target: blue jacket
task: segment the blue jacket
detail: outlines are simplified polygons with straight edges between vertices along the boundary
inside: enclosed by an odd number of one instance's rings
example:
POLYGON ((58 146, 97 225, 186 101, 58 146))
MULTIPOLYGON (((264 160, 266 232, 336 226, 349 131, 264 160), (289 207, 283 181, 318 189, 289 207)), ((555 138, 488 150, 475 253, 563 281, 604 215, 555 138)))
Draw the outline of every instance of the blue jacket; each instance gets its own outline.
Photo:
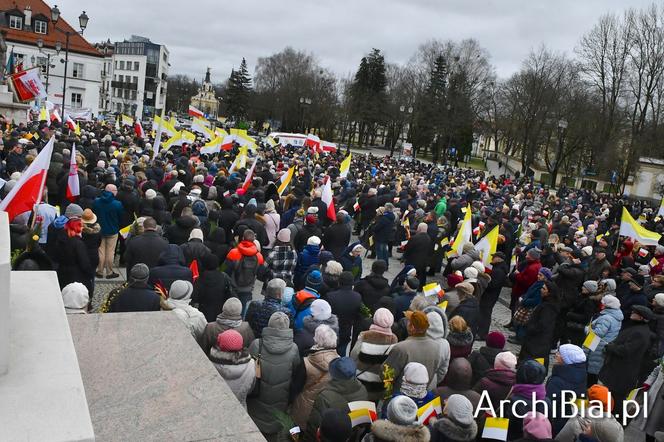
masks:
MULTIPOLYGON (((567 415, 572 415, 572 407, 569 405, 565 406, 561 405, 563 400, 562 395, 563 391, 569 392, 573 392, 579 397, 586 392, 587 366, 585 361, 580 363, 565 365, 553 365, 552 373, 546 384, 547 397, 553 404, 557 411, 556 416, 561 416, 564 409, 567 415)), ((558 434, 566 422, 568 418, 559 418, 551 419, 554 434, 558 434)))
POLYGON ((123 212, 123 207, 121 202, 115 199, 114 195, 108 191, 104 191, 100 196, 96 198, 93 204, 93 211, 96 215, 101 228, 101 235, 108 236, 118 234, 119 230, 125 226, 120 226, 120 222, 123 212))
POLYGON ((352 256, 351 253, 353 249, 356 245, 360 245, 360 242, 354 242, 347 247, 339 261, 342 266, 344 271, 348 271, 352 273, 356 282, 360 280, 362 276, 362 259, 360 256, 356 257, 352 256))
MULTIPOLYGON (((624 316, 620 309, 605 308, 599 314, 591 323, 591 327, 593 331, 601 340, 598 346, 594 351, 584 348, 587 355, 588 372, 594 374, 598 374, 604 363, 604 355, 603 351, 606 345, 616 339, 621 329, 622 323, 624 316)), ((586 334, 588 331, 588 327, 586 327, 586 334)))
POLYGON ((395 229, 395 215, 391 212, 386 212, 381 216, 377 218, 376 224, 374 228, 373 235, 375 242, 384 243, 388 243, 392 239, 393 233, 395 229))
POLYGON ((307 271, 311 266, 319 263, 320 247, 315 245, 306 245, 303 250, 299 254, 295 270, 295 278, 299 281, 303 278, 307 271))
POLYGON ((541 302, 541 289, 545 283, 542 281, 537 281, 531 285, 526 292, 522 297, 521 305, 525 307, 532 308, 538 306, 541 302))

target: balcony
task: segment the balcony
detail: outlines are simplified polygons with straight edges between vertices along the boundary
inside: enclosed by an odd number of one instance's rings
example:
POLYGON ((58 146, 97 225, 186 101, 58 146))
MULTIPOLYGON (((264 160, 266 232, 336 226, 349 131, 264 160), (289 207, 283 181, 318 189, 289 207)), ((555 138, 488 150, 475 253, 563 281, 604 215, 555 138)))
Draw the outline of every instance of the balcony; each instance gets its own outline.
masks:
POLYGON ((136 83, 128 82, 112 81, 111 83, 111 87, 115 88, 133 90, 137 90, 138 88, 138 84, 136 83))

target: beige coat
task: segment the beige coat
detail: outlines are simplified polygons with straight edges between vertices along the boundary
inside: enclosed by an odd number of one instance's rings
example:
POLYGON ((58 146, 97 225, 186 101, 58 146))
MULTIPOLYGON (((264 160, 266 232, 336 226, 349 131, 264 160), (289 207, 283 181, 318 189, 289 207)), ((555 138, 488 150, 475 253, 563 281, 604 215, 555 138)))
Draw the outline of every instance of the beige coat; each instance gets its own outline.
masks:
POLYGON ((320 391, 326 386, 330 379, 328 370, 330 362, 339 356, 335 349, 328 349, 313 352, 304 358, 306 374, 306 381, 302 391, 295 400, 292 406, 291 415, 296 424, 304 431, 305 428, 315 400, 320 391))

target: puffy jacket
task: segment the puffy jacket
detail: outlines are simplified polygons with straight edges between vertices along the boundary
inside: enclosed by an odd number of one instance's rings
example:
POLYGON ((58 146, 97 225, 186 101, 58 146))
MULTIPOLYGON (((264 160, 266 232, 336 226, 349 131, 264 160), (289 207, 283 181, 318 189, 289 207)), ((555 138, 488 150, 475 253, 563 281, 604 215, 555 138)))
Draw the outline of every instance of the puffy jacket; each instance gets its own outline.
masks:
POLYGON ((249 353, 257 359, 260 352, 261 377, 260 381, 260 394, 255 398, 247 398, 248 413, 261 432, 268 434, 274 434, 282 430, 281 425, 275 417, 275 413, 280 412, 285 413, 288 406, 289 392, 293 374, 301 362, 296 344, 293 341, 293 329, 287 329, 283 330, 270 327, 264 327, 262 337, 253 341, 249 348, 249 353))
POLYGON ((388 280, 380 275, 370 274, 355 284, 355 291, 361 295, 363 303, 370 309, 372 313, 378 308, 377 306, 381 297, 390 295, 390 288, 388 280))
POLYGON ((568 405, 563 407, 562 400, 563 400, 562 393, 565 391, 569 392, 572 391, 579 397, 586 392, 586 387, 587 369, 586 362, 576 364, 562 365, 557 364, 553 366, 552 373, 546 383, 546 388, 547 396, 554 406, 557 411, 556 416, 559 417, 550 419, 553 427, 553 433, 556 434, 561 430, 568 418, 561 418, 564 409, 567 416, 572 415, 572 408, 568 405))
POLYGON ((121 202, 115 199, 112 193, 107 191, 103 191, 100 197, 96 198, 93 204, 93 212, 97 215, 98 221, 101 227, 101 234, 107 236, 118 234, 119 230, 126 226, 120 226, 120 223, 124 210, 121 202))
POLYGON ((314 344, 314 337, 316 328, 321 325, 327 325, 339 336, 339 325, 337 316, 333 314, 325 321, 316 320, 313 316, 306 316, 303 320, 303 327, 294 331, 294 341, 297 345, 301 356, 303 356, 308 353, 311 348, 314 344))
POLYGON ((186 265, 190 265, 193 260, 197 260, 200 269, 202 262, 202 258, 206 255, 211 253, 210 249, 199 239, 192 239, 187 242, 179 246, 182 249, 185 260, 186 265))
MULTIPOLYGON (((587 355, 588 372, 592 374, 598 374, 604 363, 604 349, 607 344, 614 341, 619 334, 624 316, 620 309, 606 308, 599 313, 599 316, 592 320, 591 327, 594 333, 601 339, 599 344, 594 351, 584 348, 587 355)), ((588 327, 586 327, 586 334, 588 331, 588 327)))
POLYGON ((365 388, 356 378, 348 380, 342 380, 332 379, 325 387, 315 399, 307 424, 307 428, 304 433, 304 440, 315 440, 315 434, 322 420, 323 411, 330 409, 336 409, 346 413, 350 411, 348 408, 348 402, 360 401, 367 400, 367 392, 365 388))
POLYGON ((315 245, 306 245, 303 250, 299 254, 295 271, 295 277, 296 285, 303 282, 304 276, 311 266, 319 263, 320 246, 315 245))
POLYGON ((176 219, 174 225, 168 227, 164 233, 164 237, 172 244, 181 245, 187 242, 192 229, 198 224, 198 218, 191 216, 184 216, 176 219))
POLYGON ((169 244, 167 249, 161 254, 158 261, 158 265, 150 270, 149 284, 153 286, 159 281, 166 289, 170 289, 173 282, 177 280, 185 280, 193 283, 193 276, 191 271, 185 264, 184 256, 180 248, 173 244, 169 244))
POLYGON ((293 297, 289 306, 293 320, 293 326, 295 330, 301 329, 304 325, 304 320, 306 317, 311 315, 310 307, 314 300, 321 298, 317 293, 309 289, 304 289, 297 292, 293 297))
POLYGON ((437 216, 439 217, 443 216, 447 209, 447 201, 445 197, 442 197, 438 202, 435 207, 434 210, 437 216))
POLYGON ((204 330, 207 324, 205 317, 199 310, 190 305, 190 299, 178 299, 168 298, 167 303, 172 310, 186 326, 196 340, 200 342, 204 330))
POLYGON ((512 296, 520 296, 524 294, 528 289, 537 279, 537 275, 542 267, 540 261, 531 261, 526 263, 526 266, 519 273, 515 275, 512 291, 512 296))
POLYGON ((271 315, 276 312, 282 312, 288 315, 292 327, 293 319, 293 314, 289 308, 281 304, 280 300, 265 296, 267 297, 262 301, 252 301, 247 308, 246 316, 246 320, 251 327, 256 337, 260 337, 264 328, 267 327, 271 315))
POLYGON ((393 213, 388 211, 384 213, 378 218, 374 227, 373 234, 374 241, 382 243, 386 243, 390 241, 393 237, 394 231, 396 227, 395 224, 395 217, 393 213))
POLYGON ((256 256, 257 260, 257 272, 256 277, 258 277, 264 264, 264 259, 262 255, 258 250, 254 242, 243 240, 238 245, 236 248, 231 249, 227 256, 224 264, 224 268, 226 272, 232 279, 238 293, 252 292, 255 281, 249 286, 241 286, 237 284, 235 272, 243 258, 256 256))
POLYGON ((296 424, 300 426, 301 430, 305 430, 309 416, 315 400, 320 391, 327 385, 330 380, 329 369, 329 363, 339 356, 335 349, 325 349, 313 352, 307 356, 304 360, 306 375, 306 379, 304 387, 302 391, 295 400, 292 406, 291 415, 296 424))
POLYGON ((255 363, 246 349, 236 352, 223 352, 216 346, 211 349, 209 358, 219 373, 241 404, 246 408, 246 397, 253 389, 256 379, 256 370, 255 363))

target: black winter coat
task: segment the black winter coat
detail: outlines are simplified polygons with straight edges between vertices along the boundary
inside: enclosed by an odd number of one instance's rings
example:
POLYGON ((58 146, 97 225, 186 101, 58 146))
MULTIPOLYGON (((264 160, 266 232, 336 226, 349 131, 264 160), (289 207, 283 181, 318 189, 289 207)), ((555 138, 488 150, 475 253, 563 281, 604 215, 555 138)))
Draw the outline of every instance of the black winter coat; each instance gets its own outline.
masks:
POLYGON ((65 229, 58 230, 54 253, 54 257, 58 265, 57 272, 59 283, 61 288, 72 282, 79 282, 88 285, 88 282, 93 278, 95 269, 91 266, 90 260, 86 246, 82 239, 78 236, 68 237, 65 229))
POLYGON ((238 236, 241 242, 244 230, 251 229, 256 234, 256 238, 260 243, 262 247, 267 247, 269 244, 269 239, 265 227, 261 222, 254 218, 243 218, 237 221, 233 229, 236 236, 238 236))
POLYGON ((127 270, 130 274, 131 269, 135 264, 140 263, 146 264, 151 269, 157 265, 161 254, 168 248, 168 241, 155 231, 146 231, 140 235, 132 237, 127 241, 124 257, 127 270))
POLYGON ((193 283, 192 271, 185 265, 184 256, 180 248, 174 244, 169 244, 166 250, 160 255, 157 266, 150 269, 149 283, 151 286, 160 281, 166 289, 170 289, 173 282, 177 280, 185 280, 193 283))
POLYGON ((579 295, 581 287, 585 279, 585 273, 581 266, 570 262, 562 262, 557 269, 557 275, 554 279, 554 281, 560 289, 561 301, 561 307, 564 309, 569 309, 575 302, 579 295))
POLYGON ((153 289, 149 288, 145 283, 134 283, 125 288, 113 301, 108 312, 129 312, 152 311, 160 311, 160 298, 153 289))
POLYGON ((557 301, 550 298, 545 298, 534 310, 526 327, 526 334, 524 342, 521 349, 520 360, 529 359, 534 359, 544 357, 547 361, 552 345, 553 338, 559 307, 557 301))
POLYGON ((322 241, 324 249, 332 253, 336 260, 340 260, 345 250, 349 244, 351 236, 351 229, 349 224, 345 223, 332 223, 325 231, 322 241))
POLYGON ((231 280, 226 273, 216 270, 207 270, 202 272, 200 276, 194 284, 194 291, 192 297, 192 304, 198 304, 198 308, 204 315, 208 322, 214 322, 222 310, 224 304, 229 298, 234 296, 234 290, 231 280))
POLYGON ((403 257, 406 265, 413 265, 417 270, 418 275, 426 267, 429 262, 430 256, 432 249, 432 241, 430 237, 427 233, 418 233, 413 236, 405 246, 403 257))
POLYGON ((382 216, 378 217, 373 231, 373 237, 375 242, 386 243, 394 239, 394 232, 396 228, 395 223, 395 215, 391 212, 385 212, 382 216))
POLYGON ((169 242, 171 244, 180 245, 187 242, 192 229, 198 224, 198 218, 191 216, 187 216, 183 217, 180 217, 176 219, 174 224, 165 229, 164 236, 169 242))
POLYGON ((307 244, 309 238, 313 236, 318 236, 320 239, 322 236, 322 231, 317 225, 313 224, 305 224, 299 232, 295 236, 293 240, 293 244, 295 249, 298 253, 302 252, 302 251, 307 244))
POLYGON ((352 326, 360 319, 360 308, 362 303, 362 299, 359 293, 353 290, 352 287, 342 287, 337 290, 329 292, 326 298, 332 309, 332 313, 337 316, 339 323, 339 340, 349 340, 351 337, 352 326))
POLYGON ((120 219, 120 226, 124 227, 131 224, 135 220, 135 216, 138 216, 140 200, 138 193, 135 189, 126 189, 120 188, 117 193, 116 199, 122 203, 124 210, 120 219))
POLYGON ((637 386, 640 369, 640 362, 645 354, 650 349, 651 339, 651 332, 648 324, 627 319, 626 324, 614 341, 606 345, 604 365, 599 373, 599 379, 615 394, 625 397, 631 390, 637 386))
POLYGON ((389 281, 381 275, 370 274, 369 275, 357 282, 354 288, 356 292, 360 294, 363 302, 371 311, 373 313, 377 309, 380 298, 390 295, 390 288, 389 281))
POLYGON ((461 316, 466 322, 475 335, 478 331, 479 309, 479 302, 476 297, 472 296, 461 301, 458 305, 448 316, 450 318, 457 316, 461 316))
POLYGON ((187 242, 181 245, 180 246, 184 256, 186 265, 189 266, 195 258, 196 259, 200 269, 203 257, 211 253, 210 249, 199 239, 192 239, 187 242))

